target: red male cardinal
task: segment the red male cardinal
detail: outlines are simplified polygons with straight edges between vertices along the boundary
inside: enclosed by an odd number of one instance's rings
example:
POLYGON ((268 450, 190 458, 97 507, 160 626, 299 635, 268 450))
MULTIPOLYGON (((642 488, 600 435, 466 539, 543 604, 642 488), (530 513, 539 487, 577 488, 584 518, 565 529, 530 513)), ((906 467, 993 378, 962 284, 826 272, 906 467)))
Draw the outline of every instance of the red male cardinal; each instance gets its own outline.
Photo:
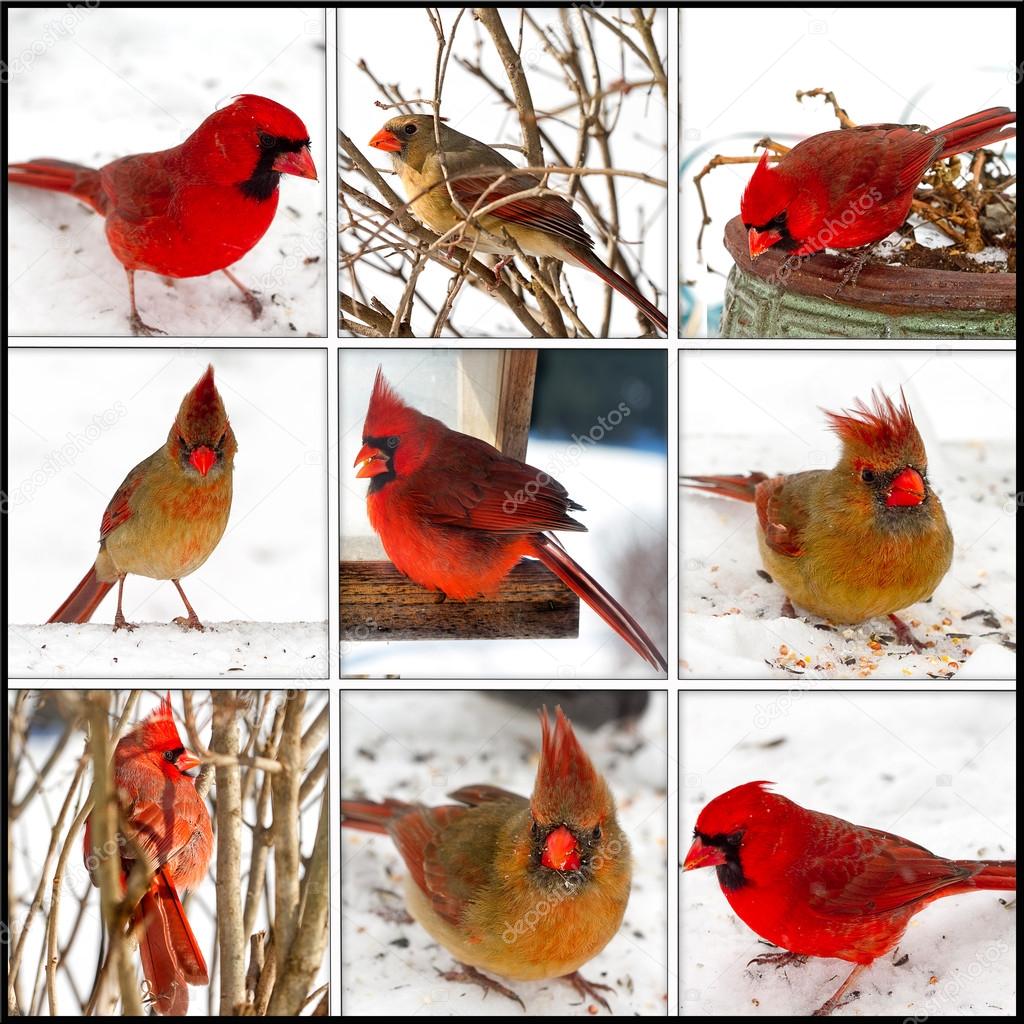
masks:
POLYGON ((478 967, 509 979, 532 981, 563 977, 581 993, 609 1006, 597 990, 609 987, 586 982, 575 972, 603 949, 619 929, 630 892, 631 868, 628 840, 617 822, 612 795, 577 739, 560 707, 551 728, 546 708, 541 711, 542 749, 532 798, 528 799, 488 784, 470 785, 450 794, 460 805, 429 807, 389 799, 381 803, 353 800, 342 801, 342 825, 390 836, 407 866, 406 901, 411 916, 468 970, 445 977, 484 985, 520 1002, 517 995, 476 971, 478 967))
POLYGON ((879 241, 900 228, 909 214, 914 193, 926 170, 936 161, 1015 137, 1015 130, 1001 130, 1017 118, 1007 107, 993 107, 929 132, 903 125, 868 125, 818 134, 799 143, 771 166, 765 151, 751 178, 741 199, 741 218, 748 231, 749 254, 752 260, 776 244, 800 257, 827 248, 838 249, 853 248, 879 241))
MULTIPOLYGON (((134 847, 140 848, 148 857, 154 872, 150 886, 131 915, 131 929, 138 939, 142 966, 156 1014, 181 1016, 187 1012, 189 1000, 187 985, 209 985, 207 966, 184 911, 179 894, 197 886, 206 875, 214 838, 209 814, 188 773, 201 762, 184 748, 175 726, 170 701, 166 697, 158 709, 119 741, 113 754, 114 786, 118 797, 120 824, 119 844, 122 884, 126 884, 134 865, 134 847)), ((92 873, 102 852, 92 850, 90 829, 87 821, 84 846, 85 865, 92 873)))
POLYGON ((133 275, 139 269, 174 278, 197 277, 221 271, 241 290, 255 320, 262 310, 259 301, 227 269, 257 244, 272 222, 278 203, 280 174, 289 174, 316 180, 316 172, 309 151, 310 137, 301 120, 288 108, 261 96, 241 95, 228 106, 214 112, 183 143, 168 150, 122 157, 97 170, 47 157, 9 166, 9 182, 70 194, 106 217, 106 233, 111 250, 127 271, 130 302, 130 325, 133 333, 148 335, 165 333, 144 323, 137 312, 133 275))
POLYGON ((125 620, 122 609, 123 586, 127 573, 174 582, 189 615, 175 621, 185 629, 204 629, 182 590, 180 580, 198 569, 212 553, 226 530, 231 504, 233 460, 238 447, 210 367, 183 400, 164 446, 131 470, 104 511, 100 532, 100 549, 94 565, 48 622, 87 623, 114 582, 118 582, 118 601, 113 630, 136 628, 125 620))
POLYGON ((368 517, 396 569, 422 586, 443 592, 449 598, 466 600, 493 593, 510 570, 524 558, 537 558, 575 592, 651 666, 665 672, 667 662, 634 618, 569 556, 548 530, 586 531, 585 527, 567 514, 583 508, 569 498, 566 489, 544 472, 504 455, 487 442, 458 432, 406 405, 378 370, 364 425, 363 445, 356 458, 357 478, 370 478, 367 500, 368 517))
POLYGON ((883 394, 873 395, 873 408, 858 402, 852 412, 826 414, 843 444, 840 459, 834 469, 806 471, 788 475, 687 476, 690 486, 718 495, 756 504, 758 541, 764 566, 793 602, 836 623, 859 623, 876 616, 888 615, 903 642, 921 647, 894 612, 929 597, 952 565, 953 539, 939 500, 927 481, 927 455, 902 391, 899 406, 883 394))
POLYGON ((391 155, 415 218, 442 236, 456 228, 450 243, 505 257, 497 270, 520 251, 534 257, 549 257, 590 270, 630 301, 653 326, 667 335, 667 317, 633 285, 600 260, 578 214, 566 199, 554 194, 519 196, 476 217, 476 213, 501 199, 537 188, 542 182, 531 174, 519 171, 509 160, 490 147, 439 122, 440 148, 444 156, 443 166, 435 136, 435 121, 431 115, 404 115, 390 119, 368 144, 391 155), (452 201, 452 194, 464 210, 459 211, 452 201))
POLYGON ((715 866, 722 891, 736 914, 756 933, 790 953, 757 958, 757 962, 783 961, 807 956, 840 958, 857 965, 840 988, 814 1015, 828 1015, 841 1004, 844 994, 867 966, 897 945, 913 915, 938 898, 978 890, 1015 890, 1015 861, 947 860, 904 838, 802 807, 764 788, 772 783, 749 782, 714 798, 700 813, 683 870, 715 866))

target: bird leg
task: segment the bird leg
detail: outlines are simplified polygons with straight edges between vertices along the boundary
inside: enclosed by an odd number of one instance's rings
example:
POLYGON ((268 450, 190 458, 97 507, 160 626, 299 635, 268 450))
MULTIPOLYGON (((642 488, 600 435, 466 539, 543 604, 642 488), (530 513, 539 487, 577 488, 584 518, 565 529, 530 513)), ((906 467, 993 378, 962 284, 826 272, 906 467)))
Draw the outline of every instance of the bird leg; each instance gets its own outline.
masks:
POLYGON ((440 977, 446 981, 466 983, 478 985, 484 990, 485 998, 488 992, 494 991, 517 1003, 525 1010, 525 1005, 520 997, 513 991, 471 966, 457 962, 457 969, 444 971, 435 968, 440 977))
POLYGON ((888 617, 894 628, 897 640, 899 643, 911 646, 916 653, 921 653, 926 649, 934 646, 934 641, 923 642, 917 639, 909 627, 904 621, 894 614, 890 614, 888 617))
POLYGON ((199 619, 189 602, 180 584, 179 579, 172 580, 178 591, 189 614, 185 617, 180 616, 175 618, 173 621, 184 629, 195 629, 203 632, 205 628, 199 619))
POLYGON ((766 953, 749 960, 746 967, 756 965, 773 966, 776 970, 790 966, 799 966, 805 964, 810 958, 806 955, 795 954, 789 951, 784 951, 776 953, 766 953))
POLYGON ((118 579, 118 598, 113 627, 114 633, 120 629, 125 629, 130 632, 136 628, 136 625, 127 621, 123 615, 122 606, 123 588, 126 576, 126 574, 121 574, 118 579))
POLYGON ((584 1000, 590 998, 601 1004, 608 1012, 612 1013, 610 1005, 601 993, 603 991, 612 992, 616 991, 613 986, 588 981, 577 971, 560 979, 569 983, 584 1000))
POLYGON ((129 324, 134 335, 142 336, 166 335, 164 331, 146 324, 141 318, 137 310, 134 285, 134 271, 126 268, 130 300, 130 311, 129 324))
POLYGON ((836 299, 845 288, 854 286, 862 271, 872 255, 875 243, 871 243, 854 256, 847 255, 850 264, 844 271, 839 284, 831 298, 836 299))
POLYGON ((869 965, 865 964, 857 964, 840 987, 821 1007, 814 1011, 813 1016, 825 1016, 849 1002, 859 997, 859 992, 855 991, 848 996, 846 994, 852 984, 869 965))
POLYGON ((258 320, 262 313, 262 303, 256 298, 255 294, 237 279, 232 273, 225 268, 221 270, 227 278, 239 289, 242 294, 243 298, 251 313, 253 320, 258 320))
POLYGON ((797 614, 791 600, 787 595, 784 600, 780 613, 782 617, 795 619, 797 618, 797 614))

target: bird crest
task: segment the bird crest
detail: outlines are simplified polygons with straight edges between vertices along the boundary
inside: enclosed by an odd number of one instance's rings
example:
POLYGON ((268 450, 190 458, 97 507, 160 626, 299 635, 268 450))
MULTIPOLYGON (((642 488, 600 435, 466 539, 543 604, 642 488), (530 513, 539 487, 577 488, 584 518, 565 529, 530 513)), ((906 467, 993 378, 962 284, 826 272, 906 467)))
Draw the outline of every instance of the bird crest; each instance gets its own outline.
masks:
POLYGON ((567 808, 574 808, 577 814, 581 808, 595 812, 603 811, 609 799, 606 786, 576 737, 570 722, 559 705, 555 710, 555 722, 551 725, 546 706, 540 712, 542 739, 540 758, 531 804, 534 820, 547 824, 566 821, 567 808))
POLYGON ((880 390, 872 390, 870 406, 857 399, 853 408, 837 413, 824 410, 832 428, 849 450, 855 455, 909 462, 923 465, 926 461, 923 443, 901 387, 899 405, 880 390), (903 458, 909 454, 911 459, 903 458))
POLYGON ((364 425, 363 434, 364 438, 378 438, 394 435, 400 435, 413 426, 418 421, 422 414, 408 405, 398 394, 384 376, 382 368, 378 367, 364 425))

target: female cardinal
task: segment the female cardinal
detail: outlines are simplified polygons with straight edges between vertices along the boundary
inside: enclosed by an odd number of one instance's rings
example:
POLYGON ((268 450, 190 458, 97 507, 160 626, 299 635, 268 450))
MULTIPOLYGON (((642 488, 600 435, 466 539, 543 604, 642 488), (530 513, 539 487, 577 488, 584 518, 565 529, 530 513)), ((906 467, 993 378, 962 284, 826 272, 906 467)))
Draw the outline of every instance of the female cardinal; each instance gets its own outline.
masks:
POLYGON ((868 125, 818 134, 799 143, 772 166, 765 151, 746 188, 741 201, 741 218, 748 231, 749 254, 752 260, 776 244, 802 257, 826 248, 837 249, 853 248, 879 241, 900 228, 908 216, 915 191, 926 170, 936 161, 1015 137, 1015 130, 1001 130, 1016 119, 1007 107, 993 107, 929 132, 903 125, 868 125))
POLYGON ((580 991, 608 1005, 596 990, 609 988, 586 982, 575 972, 602 950, 618 931, 630 893, 631 867, 628 842, 617 821, 613 799, 606 784, 579 743, 567 718, 558 707, 551 727, 546 708, 541 710, 542 746, 534 790, 530 800, 491 785, 470 785, 449 795, 460 804, 429 807, 392 800, 376 803, 358 800, 342 801, 342 826, 389 835, 407 865, 406 902, 410 915, 469 971, 453 980, 470 980, 518 1001, 518 996, 477 972, 477 967, 510 979, 532 981, 564 977, 580 991))
POLYGON ((840 958, 857 965, 840 988, 814 1015, 827 1015, 839 1006, 850 986, 868 965, 897 945, 913 915, 938 898, 978 890, 1015 890, 1015 861, 957 861, 944 859, 899 836, 807 809, 765 788, 771 783, 749 782, 714 798, 700 813, 683 870, 715 866, 723 893, 737 915, 760 936, 790 952, 782 960, 808 956, 840 958))
POLYGON ((100 549, 94 565, 48 622, 87 623, 114 582, 118 582, 118 602, 113 629, 135 629, 122 615, 123 582, 128 573, 164 580, 169 579, 175 584, 189 615, 176 621, 185 629, 204 629, 180 586, 180 580, 202 566, 218 544, 226 528, 231 505, 233 461, 238 446, 215 383, 211 365, 183 400, 164 446, 134 468, 123 481, 103 514, 100 532, 100 549))
POLYGON ((495 149, 438 122, 443 167, 435 135, 435 119, 428 115, 404 115, 390 119, 368 144, 391 155, 416 219, 443 236, 456 227, 450 243, 505 257, 496 272, 519 251, 535 257, 549 257, 590 270, 630 301, 653 326, 667 335, 667 317, 629 282, 600 260, 578 214, 566 199, 553 194, 520 196, 477 217, 476 213, 501 199, 539 187, 542 182, 531 174, 521 172, 495 149), (461 212, 452 201, 452 194, 462 208, 461 212))
POLYGON ((130 325, 133 333, 147 335, 165 333, 143 323, 136 309, 133 273, 143 270, 174 278, 197 277, 221 271, 241 290, 255 320, 261 313, 260 301, 227 270, 259 242, 271 223, 277 208, 279 175, 288 174, 316 180, 316 172, 309 151, 310 138, 304 125, 292 111, 268 98, 242 94, 228 106, 214 112, 180 145, 163 151, 122 157, 97 170, 47 157, 9 166, 9 182, 71 194, 105 217, 108 244, 127 272, 130 303, 130 325))
MULTIPOLYGON (((131 914, 131 929, 138 939, 142 965, 155 1012, 162 1015, 184 1015, 189 1007, 188 984, 209 985, 207 965, 183 909, 179 893, 195 888, 205 877, 212 850, 213 836, 209 814, 188 773, 201 762, 185 749, 178 734, 168 696, 159 708, 118 742, 113 757, 114 784, 119 806, 120 832, 118 836, 122 885, 126 884, 135 863, 134 848, 144 851, 154 872, 149 888, 131 914)), ((93 870, 103 851, 93 851, 88 821, 84 839, 84 859, 96 885, 100 884, 93 870)))
POLYGON ((858 401, 853 411, 826 414, 843 444, 840 459, 834 469, 806 471, 790 475, 685 476, 694 488, 721 496, 754 503, 758 512, 757 536, 764 566, 793 602, 836 623, 859 623, 879 615, 888 615, 905 643, 921 648, 894 612, 929 597, 952 565, 953 539, 939 500, 927 481, 927 455, 902 391, 899 406, 883 394, 873 395, 872 409, 858 401))
POLYGON ((569 556, 548 530, 586 531, 568 512, 582 509, 559 483, 545 473, 502 454, 485 441, 451 430, 438 420, 412 409, 395 393, 378 369, 364 425, 363 445, 356 458, 357 477, 370 479, 367 500, 368 517, 396 569, 421 585, 462 601, 494 592, 510 570, 524 558, 537 558, 575 592, 651 666, 665 672, 667 662, 634 618, 569 556))

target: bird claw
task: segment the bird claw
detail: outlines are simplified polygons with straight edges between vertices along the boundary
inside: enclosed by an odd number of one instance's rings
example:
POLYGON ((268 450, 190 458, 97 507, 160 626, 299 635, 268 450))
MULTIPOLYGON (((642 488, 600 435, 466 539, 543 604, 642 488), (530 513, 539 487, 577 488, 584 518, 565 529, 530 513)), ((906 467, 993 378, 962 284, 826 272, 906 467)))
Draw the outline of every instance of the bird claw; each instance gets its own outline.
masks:
POLYGON ((906 623, 896 615, 890 613, 888 617, 893 626, 897 641, 901 644, 912 647, 915 652, 919 654, 934 646, 934 641, 919 641, 906 623))
POLYGON ((785 952, 763 954, 748 961, 747 968, 754 965, 765 966, 772 966, 777 970, 792 965, 803 965, 809 960, 808 956, 785 951, 785 952))
POLYGON ((251 313, 253 321, 258 320, 262 314, 263 306, 259 299, 250 291, 246 291, 243 296, 243 300, 251 313))
POLYGON ((563 976, 562 980, 570 984, 583 999, 589 998, 599 1003, 608 1013, 612 1013, 609 1003, 601 994, 602 991, 612 992, 616 991, 613 986, 601 983, 591 982, 586 979, 577 971, 569 975, 563 976))
POLYGON ((125 629, 129 632, 133 631, 137 628, 135 624, 127 621, 119 609, 115 616, 113 626, 113 632, 116 632, 121 629, 125 629))
POLYGON ((798 617, 790 597, 786 596, 781 609, 780 613, 782 617, 794 619, 798 617))
POLYGON ((820 1007, 811 1014, 811 1016, 826 1016, 831 1015, 834 1011, 843 1007, 854 1001, 860 997, 859 989, 838 998, 833 997, 828 1000, 820 1007))
POLYGON ((201 632, 205 632, 205 627, 195 614, 188 616, 178 616, 172 621, 186 631, 193 629, 201 632))
POLYGON ((129 316, 129 323, 133 334, 137 336, 165 336, 166 332, 158 328, 153 327, 145 323, 136 311, 129 316))
POLYGON ((445 971, 435 968, 439 976, 446 981, 474 984, 483 989, 485 999, 488 992, 493 991, 517 1003, 525 1010, 525 1005, 522 1000, 515 992, 469 965, 457 963, 457 969, 445 971))

